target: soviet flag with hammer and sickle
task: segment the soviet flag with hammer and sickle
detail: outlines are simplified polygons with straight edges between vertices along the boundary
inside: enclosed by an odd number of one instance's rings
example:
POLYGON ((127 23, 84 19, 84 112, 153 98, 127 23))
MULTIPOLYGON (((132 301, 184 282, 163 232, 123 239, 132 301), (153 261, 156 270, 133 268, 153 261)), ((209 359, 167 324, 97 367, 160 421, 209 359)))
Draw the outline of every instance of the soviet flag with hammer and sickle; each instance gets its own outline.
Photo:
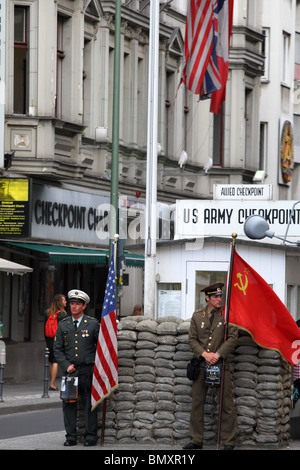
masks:
POLYGON ((300 359, 300 330, 290 313, 274 291, 260 275, 235 252, 232 267, 232 277, 231 286, 229 286, 230 298, 230 304, 228 318, 228 323, 233 324, 249 332, 254 340, 259 346, 276 350, 292 365, 296 365, 300 359))

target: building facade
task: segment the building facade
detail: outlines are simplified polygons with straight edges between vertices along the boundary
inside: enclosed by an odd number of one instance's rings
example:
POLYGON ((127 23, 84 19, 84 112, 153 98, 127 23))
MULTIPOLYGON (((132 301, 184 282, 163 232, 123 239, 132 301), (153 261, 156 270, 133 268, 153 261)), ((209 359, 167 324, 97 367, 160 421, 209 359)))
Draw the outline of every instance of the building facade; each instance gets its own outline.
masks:
MULTIPOLYGON (((1 25, 5 19, 5 68, 1 67, 1 85, 5 85, 4 149, 6 156, 1 177, 3 203, 7 197, 11 181, 22 180, 28 187, 19 224, 26 220, 25 232, 16 231, 16 223, 9 229, 2 223, 0 256, 32 267, 34 272, 21 277, 1 275, 0 320, 3 324, 2 335, 7 344, 7 374, 17 379, 36 377, 42 370, 44 315, 53 295, 77 287, 89 292, 92 300, 89 310, 90 315, 100 316, 108 265, 110 193, 112 173, 113 99, 115 31, 115 0, 6 0, 4 17, 2 8, 1 25), (31 372, 23 366, 29 357, 33 364, 31 372)), ((161 243, 157 248, 156 307, 153 316, 164 315, 168 295, 177 314, 185 318, 191 315, 197 291, 196 271, 212 271, 206 262, 212 262, 224 277, 228 246, 221 240, 212 251, 210 241, 198 248, 188 243, 184 248, 181 240, 173 241, 176 200, 212 200, 216 185, 254 185, 258 182, 271 186, 273 200, 297 200, 299 196, 299 147, 297 130, 300 111, 298 100, 298 66, 299 2, 295 0, 279 0, 275 7, 269 0, 241 0, 235 2, 226 98, 219 115, 209 113, 210 100, 202 101, 179 84, 183 58, 187 0, 160 2, 158 104, 157 234, 161 243), (284 153, 284 139, 289 136, 293 135, 293 153, 284 153), (205 262, 193 270, 184 268, 195 259, 205 262), (179 269, 169 269, 179 256, 179 269), (187 295, 186 282, 192 287, 192 296, 187 295)), ((146 197, 147 129, 150 5, 147 0, 121 0, 119 138, 119 227, 126 244, 126 268, 120 290, 119 316, 131 314, 134 305, 143 303, 144 212, 146 197)), ((284 266, 286 275, 279 288, 280 295, 285 301, 289 292, 294 305, 298 305, 298 283, 290 284, 298 258, 297 249, 281 257, 271 256, 279 270, 284 266)), ((275 251, 267 247, 266 257, 275 251)), ((224 237, 231 237, 230 226, 224 237)))

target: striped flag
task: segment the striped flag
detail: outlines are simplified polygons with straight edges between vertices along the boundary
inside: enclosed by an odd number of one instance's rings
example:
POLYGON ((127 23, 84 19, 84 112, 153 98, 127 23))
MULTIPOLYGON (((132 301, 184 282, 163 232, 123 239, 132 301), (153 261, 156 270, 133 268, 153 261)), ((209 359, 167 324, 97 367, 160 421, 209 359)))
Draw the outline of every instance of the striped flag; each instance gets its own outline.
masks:
POLYGON ((198 94, 202 97, 207 97, 212 94, 211 112, 218 113, 221 102, 225 97, 225 90, 228 73, 229 41, 231 35, 233 8, 233 0, 189 0, 186 23, 185 40, 185 54, 181 82, 184 82, 188 89, 194 93, 198 94))
POLYGON ((93 378, 92 384, 91 401, 92 410, 96 408, 98 404, 102 402, 110 393, 118 387, 118 369, 117 344, 116 302, 115 281, 114 256, 112 254, 107 281, 104 302, 102 311, 100 327, 96 353, 93 378))
POLYGON ((185 37, 185 54, 182 75, 182 80, 190 91, 196 94, 200 94, 205 74, 210 61, 213 48, 213 5, 215 0, 190 0, 188 4, 185 37))

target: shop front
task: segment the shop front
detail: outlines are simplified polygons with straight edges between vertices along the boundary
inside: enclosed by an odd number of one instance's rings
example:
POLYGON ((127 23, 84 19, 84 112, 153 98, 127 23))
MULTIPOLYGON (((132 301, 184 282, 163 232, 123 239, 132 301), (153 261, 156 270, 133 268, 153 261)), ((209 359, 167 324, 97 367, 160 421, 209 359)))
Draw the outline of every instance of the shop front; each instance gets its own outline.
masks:
MULTIPOLYGON (((54 295, 60 293, 66 295, 70 289, 79 288, 89 293, 91 299, 87 314, 100 319, 104 297, 109 261, 109 233, 108 228, 109 196, 81 190, 70 185, 64 186, 47 185, 34 181, 31 186, 30 203, 30 224, 27 236, 20 237, 16 236, 3 237, 0 244, 0 257, 23 265, 33 269, 29 274, 9 277, 0 272, 1 281, 0 304, 0 321, 2 325, 2 337, 6 344, 7 357, 5 371, 5 379, 19 381, 43 378, 44 357, 46 345, 44 339, 44 320, 45 310, 49 307, 54 295)), ((141 303, 142 283, 141 270, 135 268, 143 266, 143 258, 126 252, 128 285, 126 289, 131 289, 130 305, 127 309, 132 308, 134 303, 141 303)))

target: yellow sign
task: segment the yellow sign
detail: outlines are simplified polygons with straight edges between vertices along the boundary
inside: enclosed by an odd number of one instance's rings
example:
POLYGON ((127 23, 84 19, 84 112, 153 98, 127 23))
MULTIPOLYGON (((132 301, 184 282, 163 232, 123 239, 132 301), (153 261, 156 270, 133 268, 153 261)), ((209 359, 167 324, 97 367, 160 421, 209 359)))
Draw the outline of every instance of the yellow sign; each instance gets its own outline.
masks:
POLYGON ((0 178, 0 238, 28 237, 30 234, 30 181, 25 178, 0 178))

